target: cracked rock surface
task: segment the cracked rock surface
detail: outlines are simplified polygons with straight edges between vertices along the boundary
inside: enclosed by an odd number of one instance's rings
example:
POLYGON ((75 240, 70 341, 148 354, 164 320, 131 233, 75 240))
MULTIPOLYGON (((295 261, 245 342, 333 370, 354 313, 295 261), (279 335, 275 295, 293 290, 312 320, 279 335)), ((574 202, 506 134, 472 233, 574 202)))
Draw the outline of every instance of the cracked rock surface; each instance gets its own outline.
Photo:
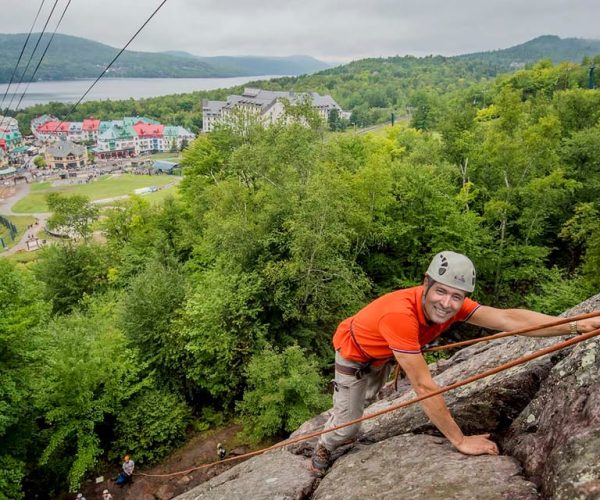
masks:
MULTIPOLYGON (((427 435, 436 432, 418 404, 363 422, 358 444, 349 450, 345 447, 326 476, 320 480, 312 476, 306 465, 316 439, 248 460, 179 497, 180 500, 213 499, 311 499, 319 500, 381 498, 408 499, 600 499, 600 339, 596 338, 552 355, 548 355, 447 393, 444 397, 452 413, 466 434, 490 432, 500 444, 502 455, 473 457, 460 454, 443 438, 427 435)), ((468 347, 431 367, 438 385, 444 386, 561 341, 563 337, 547 338, 513 337, 468 347)), ((366 414, 415 397, 409 385, 401 382, 398 390, 387 389, 386 396, 367 408, 366 414)), ((296 437, 322 428, 328 416, 326 412, 303 424, 292 436, 296 437)), ((564 314, 570 316, 600 309, 600 294, 564 314)))

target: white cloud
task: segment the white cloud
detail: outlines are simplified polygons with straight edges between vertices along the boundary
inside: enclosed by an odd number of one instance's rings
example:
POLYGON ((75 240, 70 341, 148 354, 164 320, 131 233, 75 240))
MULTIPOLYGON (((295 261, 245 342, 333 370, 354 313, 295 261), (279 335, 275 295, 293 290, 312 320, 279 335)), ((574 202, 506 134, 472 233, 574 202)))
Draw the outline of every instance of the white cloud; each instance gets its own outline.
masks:
MULTIPOLYGON (((183 50, 202 55, 234 55, 241 54, 274 55, 306 54, 329 60, 347 60, 373 56, 442 54, 447 55, 508 47, 543 34, 555 34, 566 37, 600 38, 600 4, 595 0, 466 0, 410 0, 303 0, 169 0, 133 43, 130 49, 150 51, 183 50)), ((159 0, 86 0, 72 1, 59 32, 88 38, 120 48, 159 4, 159 0)), ((40 4, 34 1, 0 0, 0 33, 27 32, 40 4)), ((61 12, 67 0, 59 0, 56 12, 61 12)), ((47 1, 43 10, 47 13, 54 1, 47 1)), ((50 21, 50 29, 54 29, 55 21, 50 21)))

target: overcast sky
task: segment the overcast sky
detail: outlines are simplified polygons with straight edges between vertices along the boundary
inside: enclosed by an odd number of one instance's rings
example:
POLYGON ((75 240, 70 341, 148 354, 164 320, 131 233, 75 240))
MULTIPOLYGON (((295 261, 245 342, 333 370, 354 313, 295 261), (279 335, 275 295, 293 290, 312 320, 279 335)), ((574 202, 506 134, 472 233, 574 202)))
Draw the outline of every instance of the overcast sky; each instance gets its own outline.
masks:
MULTIPOLYGON (((543 34, 553 34, 561 36, 600 39, 600 0, 264 0, 169 0, 131 45, 130 50, 150 51, 183 50, 198 55, 280 55, 307 54, 323 60, 343 62, 362 58, 411 54, 418 56, 433 54, 451 55, 510 47, 543 34)), ((161 0, 72 0, 58 32, 83 37, 121 48, 159 4, 161 0)), ((0 33, 28 32, 42 0, 0 0, 0 33)), ((59 0, 48 30, 52 31, 68 0, 59 0)), ((36 27, 40 30, 55 0, 46 0, 36 27)))

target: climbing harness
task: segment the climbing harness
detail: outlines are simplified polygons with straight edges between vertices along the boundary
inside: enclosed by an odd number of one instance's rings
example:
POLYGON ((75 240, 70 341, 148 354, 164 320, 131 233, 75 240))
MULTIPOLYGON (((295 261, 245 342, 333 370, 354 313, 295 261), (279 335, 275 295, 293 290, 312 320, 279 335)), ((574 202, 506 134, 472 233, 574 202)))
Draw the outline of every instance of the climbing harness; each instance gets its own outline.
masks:
MULTIPOLYGON (((388 407, 378 411, 347 422, 340 425, 279 442, 269 447, 254 451, 241 455, 230 457, 220 461, 205 464, 181 471, 164 474, 155 474, 137 473, 137 475, 148 477, 170 477, 187 474, 197 470, 209 468, 216 465, 237 460, 241 460, 279 449, 318 437, 323 434, 360 423, 414 404, 421 401, 437 396, 449 391, 488 377, 538 358, 577 344, 600 335, 600 328, 555 344, 483 372, 479 374, 471 376, 427 394, 388 407)), ((426 352, 473 344, 480 342, 516 335, 593 317, 600 316, 600 310, 595 312, 561 319, 539 325, 496 334, 485 337, 424 350, 426 352)))

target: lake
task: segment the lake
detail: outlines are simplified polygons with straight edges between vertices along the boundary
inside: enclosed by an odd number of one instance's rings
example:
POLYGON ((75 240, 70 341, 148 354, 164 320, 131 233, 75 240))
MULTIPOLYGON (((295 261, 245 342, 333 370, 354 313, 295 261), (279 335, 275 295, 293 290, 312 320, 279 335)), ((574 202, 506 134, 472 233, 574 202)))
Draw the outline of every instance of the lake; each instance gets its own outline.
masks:
MULTIPOLYGON (((135 99, 204 90, 232 87, 245 84, 252 81, 276 78, 281 76, 264 75, 264 76, 217 78, 102 78, 83 101, 111 99, 118 100, 133 98, 135 99)), ((37 104, 44 104, 52 101, 68 103, 75 103, 94 81, 94 79, 80 79, 82 80, 32 82, 19 107, 20 109, 37 104)), ((26 86, 24 83, 18 88, 13 84, 1 108, 7 108, 12 99, 11 108, 15 108, 26 86)), ((0 84, 0 100, 4 94, 8 84, 0 84)))

